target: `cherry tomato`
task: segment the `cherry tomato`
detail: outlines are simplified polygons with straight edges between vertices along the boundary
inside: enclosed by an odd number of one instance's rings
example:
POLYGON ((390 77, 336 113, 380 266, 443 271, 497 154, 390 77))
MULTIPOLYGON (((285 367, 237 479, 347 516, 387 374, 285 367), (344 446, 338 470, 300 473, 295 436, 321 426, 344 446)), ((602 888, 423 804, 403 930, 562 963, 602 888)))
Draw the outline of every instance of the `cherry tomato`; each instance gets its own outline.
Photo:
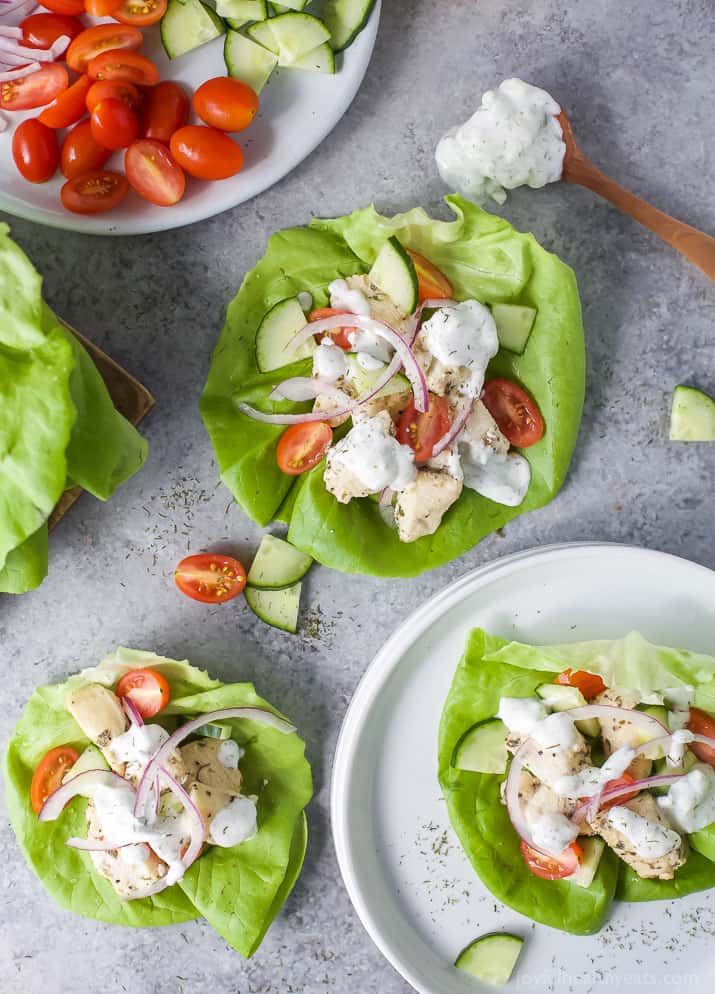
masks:
POLYGON ((239 146, 230 138, 222 132, 205 126, 193 126, 189 125, 181 128, 172 135, 170 141, 170 148, 175 161, 190 175, 200 179, 213 180, 225 179, 238 173, 243 165, 243 153, 239 146))
POLYGON ((127 147, 137 138, 139 127, 137 118, 132 110, 124 101, 111 97, 103 100, 94 106, 90 117, 92 134, 96 142, 103 147, 114 150, 127 147))
POLYGON ((76 125, 68 134, 62 146, 60 160, 60 169, 66 179, 70 180, 89 172, 100 169, 111 156, 111 151, 97 144, 92 135, 90 120, 84 120, 76 125))
POLYGON ((232 132, 241 131, 250 125, 258 111, 259 101, 255 92, 251 87, 237 79, 225 76, 206 80, 193 94, 193 106, 196 113, 206 124, 222 131, 232 132))
POLYGON ((71 212, 82 214, 94 214, 108 211, 116 207, 125 197, 129 189, 129 184, 122 174, 106 170, 94 170, 76 176, 66 182, 61 189, 61 198, 63 206, 71 212))
POLYGON ((50 128, 59 129, 68 127, 78 121, 84 114, 86 110, 85 102, 87 93, 92 84, 88 76, 84 75, 79 77, 71 86, 60 94, 49 106, 45 108, 39 116, 40 122, 50 128))
POLYGON ((449 299, 453 297, 453 288, 446 276, 425 257, 408 249, 407 251, 414 264, 418 280, 418 295, 420 303, 428 299, 449 299))
MULTIPOLYGON (((348 336, 352 332, 358 331, 353 327, 346 326, 344 327, 336 327, 335 331, 320 333, 315 335, 316 340, 320 341, 325 337, 329 337, 337 346, 346 351, 352 350, 352 344, 348 336)), ((309 313, 308 322, 314 322, 338 315, 349 313, 335 308, 327 307, 315 309, 309 313)))
POLYGON ((113 16, 121 4, 123 0, 84 0, 85 9, 88 14, 94 17, 102 17, 113 16))
POLYGON ((145 137, 157 140, 168 144, 173 133, 186 125, 189 114, 189 99, 186 93, 180 85, 171 81, 164 81, 159 83, 148 92, 144 107, 142 132, 145 137))
POLYGON ((208 553, 185 557, 176 568, 174 576, 176 585, 180 591, 192 599, 205 603, 217 604, 230 600, 242 592, 246 584, 246 571, 238 560, 229 556, 208 553))
POLYGON ((279 468, 287 475, 296 476, 308 471, 318 464, 324 457, 332 441, 332 429, 327 422, 320 421, 293 425, 285 430, 278 443, 276 457, 279 468))
POLYGON ((51 13, 40 13, 29 16, 20 25, 22 32, 23 44, 32 48, 48 49, 60 36, 66 36, 71 40, 84 30, 84 25, 76 18, 71 16, 51 13))
POLYGON ((36 767, 31 781, 30 794, 31 805, 34 812, 38 814, 49 796, 61 786, 63 777, 79 758, 79 752, 69 745, 61 745, 50 750, 44 755, 36 767))
POLYGON ((128 698, 135 706, 144 720, 150 718, 161 711, 168 703, 170 698, 170 690, 169 685, 165 677, 154 669, 134 669, 129 671, 121 677, 116 686, 116 695, 121 698, 128 698))
POLYGON ((573 671, 570 669, 566 669, 556 677, 554 682, 557 684, 571 686, 577 688, 587 701, 591 700, 606 689, 606 686, 600 675, 581 670, 573 671))
POLYGON ((521 839, 520 846, 522 855, 529 869, 533 874, 542 879, 551 880, 561 879, 572 875, 578 868, 583 849, 574 841, 558 856, 548 856, 529 846, 525 841, 521 839))
POLYGON ((60 15, 77 16, 84 13, 84 4, 83 0, 47 0, 43 0, 42 6, 55 13, 60 15))
POLYGON ((133 51, 141 46, 143 37, 140 31, 135 28, 114 24, 100 24, 86 29, 73 40, 67 52, 66 60, 70 68, 79 73, 86 72, 91 61, 101 54, 106 54, 110 51, 117 54, 121 51, 133 51))
POLYGON ((13 135, 12 148, 13 159, 18 170, 25 179, 34 183, 41 183, 50 179, 55 173, 59 159, 59 151, 55 132, 36 119, 28 119, 20 124, 13 135))
POLYGON ((130 83, 105 81, 91 82, 90 88, 87 93, 85 102, 87 111, 91 113, 94 107, 102 100, 109 98, 117 99, 122 101, 133 110, 137 109, 141 102, 141 96, 137 88, 130 83))
POLYGON ((540 440, 544 432, 544 423, 535 401, 520 386, 506 379, 499 378, 490 380, 485 384, 481 399, 496 421, 501 431, 512 445, 524 448, 532 445, 540 440))
MULTIPOLYGON (((635 790, 633 792, 621 795, 616 798, 609 800, 607 799, 599 804, 599 810, 606 810, 615 805, 622 805, 631 800, 638 795, 639 791, 635 790)), ((635 778, 625 771, 620 777, 607 781, 604 787, 604 791, 614 788, 624 786, 635 782, 635 778)), ((584 801, 589 800, 584 797, 584 801)))
POLYGON ((68 87, 69 79, 67 71, 63 66, 56 64, 47 64, 32 74, 11 81, 0 83, 0 109, 8 111, 25 110, 43 106, 49 103, 68 87))
POLYGON ((120 6, 114 10, 112 16, 119 22, 140 27, 145 27, 160 21, 167 8, 167 0, 120 0, 120 6))
POLYGON ((428 411, 423 413, 418 413, 412 401, 402 414, 397 427, 397 439, 402 444, 409 445, 414 451, 415 462, 424 462, 432 458, 432 453, 435 443, 449 431, 451 424, 449 408, 445 398, 430 394, 430 401, 428 411))
POLYGON ((125 171, 130 184, 140 196, 159 206, 171 206, 181 199, 185 190, 185 176, 164 144, 152 139, 140 139, 129 146, 125 155, 125 171))
MULTIPOLYGON (((697 708, 691 707, 687 728, 694 733, 715 739, 715 718, 697 708)), ((711 747, 701 743, 691 743, 689 747, 698 759, 715 767, 715 745, 711 747)))
MULTIPOLYGON (((104 51, 91 60, 88 69, 89 75, 96 80, 107 80, 119 82, 129 82, 136 86, 153 86, 159 81, 159 73, 155 65, 147 58, 133 51, 104 51)), ((123 27, 125 31, 138 29, 123 27)))

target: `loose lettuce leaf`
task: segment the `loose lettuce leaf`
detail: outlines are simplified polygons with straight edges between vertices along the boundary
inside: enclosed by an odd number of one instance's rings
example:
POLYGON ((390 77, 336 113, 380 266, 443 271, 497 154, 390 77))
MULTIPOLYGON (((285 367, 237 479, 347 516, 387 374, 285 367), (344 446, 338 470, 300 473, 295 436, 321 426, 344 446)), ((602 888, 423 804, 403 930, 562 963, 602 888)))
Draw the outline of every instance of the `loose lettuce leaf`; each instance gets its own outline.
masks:
POLYGON ((23 351, 41 344, 44 338, 42 327, 42 317, 41 278, 27 257, 9 236, 9 227, 0 222, 0 346, 23 351))
POLYGON ((36 588, 48 573, 48 527, 46 522, 19 546, 9 552, 0 573, 0 592, 18 594, 36 588))
POLYGON ((386 219, 371 207, 334 220, 314 220, 308 229, 290 229, 270 238, 267 253, 246 279, 230 307, 201 402, 202 415, 216 450, 224 482, 247 513, 263 525, 277 515, 289 522, 289 541, 322 563, 343 571, 389 576, 410 576, 450 561, 519 514, 547 503, 562 485, 577 436, 584 394, 584 352, 580 305, 574 275, 564 263, 541 247, 531 235, 517 233, 507 222, 458 197, 447 198, 456 220, 434 221, 420 208, 386 219), (277 376, 262 377, 255 364, 254 345, 256 332, 266 312, 278 301, 304 290, 312 293, 316 307, 327 302, 326 287, 334 278, 368 270, 384 240, 395 233, 403 244, 429 257, 452 281, 457 298, 473 297, 484 302, 511 301, 534 306, 538 312, 529 345, 521 357, 501 351, 490 366, 490 375, 508 376, 522 382, 537 400, 547 427, 543 440, 524 452, 532 467, 532 481, 526 499, 518 509, 498 505, 465 488, 458 502, 449 510, 436 534, 405 545, 384 523, 373 500, 355 500, 341 506, 323 486, 324 463, 293 484, 276 468, 275 447, 283 429, 250 421, 234 409, 250 383, 255 403, 268 394, 277 376))
POLYGON ((55 822, 39 824, 29 804, 29 789, 34 767, 48 749, 67 742, 82 750, 88 743, 64 704, 68 689, 82 683, 96 681, 111 687, 128 669, 149 666, 163 672, 171 688, 171 701, 161 716, 164 721, 230 706, 256 706, 274 710, 256 694, 252 684, 223 684, 188 664, 138 651, 119 649, 95 668, 84 671, 63 684, 40 688, 33 694, 10 739, 4 762, 7 801, 11 822, 28 862, 46 889, 60 905, 84 916, 120 925, 151 926, 175 923, 203 915, 236 950, 250 957, 290 891, 299 872, 305 850, 304 808, 313 792, 310 769, 304 755, 304 744, 295 733, 287 735, 253 722, 233 721, 234 735, 246 752, 241 764, 248 792, 257 793, 259 831, 254 839, 232 849, 209 848, 179 883, 150 899, 120 902, 109 883, 96 873, 89 856, 64 845, 71 834, 85 835, 84 801, 76 798, 55 822))

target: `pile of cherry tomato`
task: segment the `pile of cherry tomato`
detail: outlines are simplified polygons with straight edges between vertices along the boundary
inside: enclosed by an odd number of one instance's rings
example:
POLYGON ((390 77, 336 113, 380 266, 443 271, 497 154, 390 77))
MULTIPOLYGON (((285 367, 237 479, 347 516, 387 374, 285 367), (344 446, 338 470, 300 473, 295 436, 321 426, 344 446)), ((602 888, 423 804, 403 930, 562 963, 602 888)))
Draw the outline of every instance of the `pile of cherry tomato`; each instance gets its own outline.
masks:
POLYGON ((43 183, 55 176, 58 165, 66 180, 60 192, 63 206, 74 213, 93 214, 111 210, 123 200, 131 187, 145 199, 159 206, 171 206, 183 198, 187 175, 205 180, 220 180, 236 174, 243 166, 243 151, 228 134, 248 127, 258 110, 258 97, 248 85, 227 76, 205 81, 191 96, 175 81, 160 81, 157 66, 138 51, 144 39, 140 28, 158 22, 166 9, 166 0, 43 0, 50 12, 34 13, 21 23, 23 46, 47 49, 63 35, 71 40, 56 62, 43 64, 35 73, 0 84, 0 109, 12 112, 44 107, 38 117, 25 120, 15 130, 12 143, 13 159, 20 174, 31 183, 43 183), (103 168, 114 151, 125 149, 123 173, 103 168), (84 12, 94 16, 111 16, 115 22, 87 27, 79 18, 84 12), (188 125, 190 103, 203 125, 188 125))

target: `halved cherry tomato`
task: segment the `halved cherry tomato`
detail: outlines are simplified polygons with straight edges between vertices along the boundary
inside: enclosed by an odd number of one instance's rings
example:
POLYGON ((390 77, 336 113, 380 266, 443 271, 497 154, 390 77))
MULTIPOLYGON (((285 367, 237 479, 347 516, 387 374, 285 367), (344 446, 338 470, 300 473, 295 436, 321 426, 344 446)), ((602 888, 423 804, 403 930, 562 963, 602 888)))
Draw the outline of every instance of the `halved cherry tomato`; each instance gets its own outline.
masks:
POLYGON ((578 869, 582 851, 581 847, 576 842, 572 842, 559 856, 548 856, 529 846, 525 841, 521 839, 520 846, 521 852, 528 868, 536 876, 546 880, 552 880, 561 879, 572 875, 578 869))
POLYGON ((451 420, 448 404, 445 398, 431 394, 428 411, 422 413, 418 413, 412 401, 401 415, 397 428, 397 439, 402 444, 409 445, 414 451, 415 462, 424 462, 432 458, 432 453, 435 443, 447 433, 451 426, 451 420))
POLYGON ((49 106, 45 108, 39 116, 39 121, 47 127, 55 129, 65 128, 77 122, 84 114, 86 110, 86 95, 92 84, 88 76, 84 75, 79 77, 71 86, 60 94, 49 106))
POLYGON ((61 189, 62 204, 66 209, 78 214, 94 214, 108 211, 116 207, 127 195, 129 188, 128 180, 121 174, 106 170, 94 170, 74 177, 66 182, 61 189))
POLYGON ((131 670, 122 676, 116 685, 116 695, 121 698, 128 698, 135 706, 144 720, 150 718, 161 711, 168 703, 170 698, 170 690, 169 685, 165 677, 155 670, 147 668, 131 670))
POLYGON ((125 171, 130 184, 139 195, 159 206, 170 206, 178 202, 184 194, 186 180, 183 172, 174 160, 166 146, 161 142, 151 139, 140 139, 129 146, 125 154, 125 171))
POLYGON ((109 149, 115 150, 128 147, 137 137, 139 130, 139 126, 137 117, 130 107, 122 100, 110 97, 103 100, 94 106, 90 117, 92 134, 97 143, 109 149))
POLYGON ((297 476, 311 469, 322 460, 332 441, 332 429, 327 422, 320 421, 293 425, 285 430, 278 443, 276 457, 279 468, 287 475, 297 476))
POLYGON ((238 173, 243 165, 243 154, 241 149, 234 141, 221 131, 205 126, 193 126, 189 125, 179 129, 171 136, 170 147, 174 160, 190 175, 200 179, 213 180, 225 179, 238 173))
MULTIPOLYGON (((698 708, 691 707, 687 728, 694 733, 715 739, 715 718, 698 708)), ((699 760, 715 767, 715 747, 711 747, 701 743, 691 743, 689 747, 699 760)))
POLYGON ((86 12, 90 15, 96 17, 100 17, 113 16, 122 3, 122 0, 84 0, 86 12))
POLYGON ((147 138, 154 139, 168 144, 173 133, 186 125, 189 115, 190 100, 183 88, 178 84, 172 81, 162 81, 148 91, 142 117, 142 133, 147 138))
POLYGON ((84 13, 84 4, 83 0, 47 0, 43 0, 43 6, 54 13, 62 15, 77 16, 84 13))
POLYGON ((62 92, 67 89, 69 78, 67 71, 63 66, 54 63, 44 65, 38 70, 27 76, 6 82, 0 83, 0 108, 8 111, 25 110, 43 106, 51 102, 62 92))
MULTIPOLYGON (((621 795, 619 797, 601 802, 599 806, 599 810, 606 810, 615 805, 622 805, 631 800, 638 795, 639 791, 635 790, 633 792, 621 795)), ((604 787, 604 791, 613 788, 624 786, 635 782, 635 778, 625 771, 620 777, 607 781, 604 787)), ((586 797, 582 800, 589 800, 586 797)))
POLYGON ((49 13, 41 13, 28 16, 20 25, 22 32, 23 44, 29 47, 47 49, 61 36, 66 36, 71 40, 84 30, 84 25, 75 17, 65 15, 49 13))
POLYGON ((108 98, 114 98, 122 101, 133 110, 137 109, 141 102, 141 96, 138 89, 129 82, 96 81, 91 83, 90 87, 87 93, 85 102, 87 111, 91 113, 94 107, 101 101, 108 98))
POLYGON ((488 381, 484 386, 481 399, 496 421, 501 431, 512 445, 524 448, 534 444, 540 440, 544 432, 544 423, 535 401, 519 386, 510 380, 499 378, 488 381))
POLYGON ((238 79, 224 76, 206 80, 193 94, 193 106, 196 114, 207 124, 222 131, 231 132, 241 131, 249 126, 257 113, 259 105, 258 97, 252 88, 238 79))
POLYGON ((62 146, 60 160, 60 169, 66 179, 70 180, 89 172, 100 169, 111 156, 111 151, 97 144, 92 135, 91 123, 88 119, 79 123, 69 132, 62 146))
POLYGON ((167 0, 120 0, 120 6, 113 11, 112 16, 119 22, 140 27, 145 27, 156 23, 161 19, 167 8, 167 0))
POLYGON ((49 796, 61 786, 63 777, 79 758, 79 752, 69 745, 61 745, 50 750, 44 755, 36 767, 31 781, 30 794, 31 805, 34 812, 38 814, 49 796))
POLYGON ((241 563, 235 558, 218 554, 205 553, 186 557, 176 567, 174 577, 176 585, 181 592, 193 599, 205 603, 222 603, 235 597, 242 592, 246 584, 246 572, 241 563))
MULTIPOLYGON (((136 86, 153 86, 159 81, 159 72, 155 65, 150 60, 134 51, 113 50, 103 52, 92 59, 88 67, 88 73, 94 80, 107 80, 119 82, 129 82, 136 86)), ((123 30, 138 30, 125 26, 123 30)))
POLYGON ((136 28, 115 24, 99 24, 85 30, 73 40, 67 52, 66 60, 68 64, 75 72, 82 73, 86 72, 91 61, 101 54, 106 54, 110 51, 117 53, 121 51, 132 51, 137 49, 141 46, 143 39, 141 32, 136 28))
POLYGON ((445 275, 425 257, 408 249, 406 249, 414 264, 418 280, 418 295, 420 303, 428 299, 449 299, 453 297, 453 287, 445 275))
MULTIPOLYGON (((350 333, 357 331, 355 327, 336 327, 335 331, 319 333, 314 336, 318 342, 325 337, 329 337, 337 346, 346 351, 350 351, 353 348, 349 338, 350 333)), ((329 307, 313 309, 308 316, 308 321, 312 323, 323 319, 348 313, 339 309, 329 307)))
POLYGON ((561 685, 576 687, 587 701, 591 700, 606 689, 606 686, 600 675, 581 670, 573 671, 570 668, 565 670, 556 677, 554 683, 561 685))
POLYGON ((55 132, 36 119, 28 119, 20 124, 13 135, 12 148, 13 159, 18 170, 25 179, 34 183, 41 183, 50 179, 55 173, 59 159, 59 151, 55 132))

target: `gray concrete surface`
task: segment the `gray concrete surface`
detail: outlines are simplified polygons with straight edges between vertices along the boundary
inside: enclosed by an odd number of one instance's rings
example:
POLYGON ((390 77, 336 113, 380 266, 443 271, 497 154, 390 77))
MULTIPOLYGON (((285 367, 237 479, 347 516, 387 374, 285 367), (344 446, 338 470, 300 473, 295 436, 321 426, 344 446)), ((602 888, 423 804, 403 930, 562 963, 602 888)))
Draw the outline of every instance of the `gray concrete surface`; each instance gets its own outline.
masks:
POLYGON ((369 76, 346 117, 319 149, 287 179, 252 202, 190 229, 125 240, 87 238, 12 220, 13 234, 43 272, 50 305, 143 379, 159 400, 144 429, 152 446, 148 465, 106 507, 84 497, 52 537, 50 576, 38 592, 0 604, 0 652, 4 670, 0 738, 3 742, 35 684, 59 680, 120 642, 190 659, 224 679, 253 678, 261 692, 294 717, 307 739, 317 792, 309 811, 311 836, 304 874, 256 958, 246 964, 203 923, 137 933, 89 922, 56 909, 25 866, 4 814, 0 818, 0 989, 6 994, 209 994, 404 994, 408 987, 383 960, 362 929, 339 879, 328 824, 329 772, 336 736, 352 691, 374 652, 407 612, 465 571, 506 553, 555 541, 595 538, 665 549, 715 568, 713 509, 715 447, 668 444, 666 436, 671 389, 683 380, 715 393, 715 287, 669 248, 584 190, 557 187, 513 194, 502 212, 520 228, 530 230, 576 269, 582 295, 588 350, 588 395, 579 445, 567 485, 551 506, 521 518, 455 563, 416 579, 396 582, 343 577, 318 567, 311 573, 305 600, 310 632, 294 639, 258 623, 241 603, 209 610, 177 596, 170 580, 173 565, 184 552, 217 545, 247 553, 256 546, 259 530, 235 508, 221 485, 196 404, 226 305, 272 231, 318 214, 337 215, 373 201, 387 212, 421 204, 438 213, 443 192, 431 155, 442 130, 467 116, 484 88, 513 73, 544 86, 566 106, 583 146, 607 172, 676 216, 715 233, 715 135, 712 124, 715 29, 711 0, 574 0, 444 0, 440 3, 387 0, 369 76))

